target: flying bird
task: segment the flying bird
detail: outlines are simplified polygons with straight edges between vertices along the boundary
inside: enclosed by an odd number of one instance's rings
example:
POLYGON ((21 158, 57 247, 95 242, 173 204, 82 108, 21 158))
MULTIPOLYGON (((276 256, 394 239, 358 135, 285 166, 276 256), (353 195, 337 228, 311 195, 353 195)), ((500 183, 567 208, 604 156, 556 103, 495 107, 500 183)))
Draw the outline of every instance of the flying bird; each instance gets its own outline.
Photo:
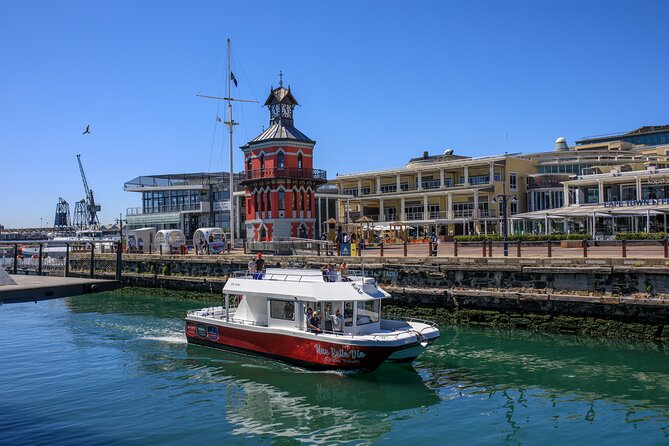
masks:
POLYGON ((87 125, 83 133, 82 134, 88 134, 92 133, 90 131, 90 125, 87 125))

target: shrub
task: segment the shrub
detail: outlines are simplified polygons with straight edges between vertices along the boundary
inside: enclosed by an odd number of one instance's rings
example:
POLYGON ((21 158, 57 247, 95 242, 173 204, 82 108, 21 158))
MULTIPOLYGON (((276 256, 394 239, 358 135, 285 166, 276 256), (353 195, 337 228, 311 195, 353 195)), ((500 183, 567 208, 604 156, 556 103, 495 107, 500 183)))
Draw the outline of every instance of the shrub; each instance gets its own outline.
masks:
POLYGON ((623 240, 621 239, 630 240, 661 240, 668 237, 669 234, 662 232, 651 233, 639 232, 620 232, 615 234, 615 240, 623 240))
MULTIPOLYGON (((587 240, 591 239, 591 234, 552 234, 548 235, 544 234, 512 234, 507 237, 507 240, 511 241, 515 241, 519 240, 524 241, 545 241, 550 240, 554 241, 565 240, 587 240)), ((503 241, 503 236, 496 234, 485 236, 486 235, 465 236, 455 236, 454 239, 459 242, 480 242, 484 240, 495 241, 503 241)))

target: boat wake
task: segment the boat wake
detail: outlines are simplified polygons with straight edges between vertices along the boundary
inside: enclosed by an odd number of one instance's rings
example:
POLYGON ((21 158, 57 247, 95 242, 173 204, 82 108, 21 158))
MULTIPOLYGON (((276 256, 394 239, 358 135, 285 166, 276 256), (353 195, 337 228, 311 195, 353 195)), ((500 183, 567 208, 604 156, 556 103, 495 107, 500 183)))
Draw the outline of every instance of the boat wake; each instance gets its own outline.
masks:
POLYGON ((143 336, 142 339, 145 340, 155 341, 174 344, 186 344, 187 340, 183 332, 178 334, 174 334, 161 336, 143 336))

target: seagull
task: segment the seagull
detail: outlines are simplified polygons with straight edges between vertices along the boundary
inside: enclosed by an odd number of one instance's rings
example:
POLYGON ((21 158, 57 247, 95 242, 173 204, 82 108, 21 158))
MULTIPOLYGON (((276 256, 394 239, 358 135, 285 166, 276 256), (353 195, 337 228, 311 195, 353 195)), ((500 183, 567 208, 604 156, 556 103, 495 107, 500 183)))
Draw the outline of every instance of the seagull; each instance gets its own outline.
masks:
POLYGON ((90 131, 90 125, 87 125, 83 133, 82 134, 88 134, 92 133, 90 131))

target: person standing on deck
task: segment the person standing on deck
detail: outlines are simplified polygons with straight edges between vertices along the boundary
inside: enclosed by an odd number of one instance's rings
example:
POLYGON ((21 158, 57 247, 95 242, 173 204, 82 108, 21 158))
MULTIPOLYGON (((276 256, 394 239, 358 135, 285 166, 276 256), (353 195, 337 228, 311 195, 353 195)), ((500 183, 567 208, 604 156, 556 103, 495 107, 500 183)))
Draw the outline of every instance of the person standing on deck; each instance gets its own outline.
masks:
POLYGON ((256 259, 255 258, 256 272, 253 278, 260 280, 263 278, 264 272, 264 265, 265 261, 262 257, 262 253, 258 253, 256 259))

